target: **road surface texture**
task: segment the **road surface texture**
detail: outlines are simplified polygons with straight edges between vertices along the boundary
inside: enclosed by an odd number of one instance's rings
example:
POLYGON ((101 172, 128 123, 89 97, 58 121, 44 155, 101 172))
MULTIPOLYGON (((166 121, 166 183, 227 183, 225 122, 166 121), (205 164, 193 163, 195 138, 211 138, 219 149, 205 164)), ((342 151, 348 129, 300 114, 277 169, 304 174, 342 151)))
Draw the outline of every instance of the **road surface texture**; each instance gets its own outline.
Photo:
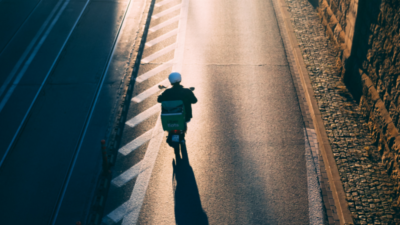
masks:
POLYGON ((74 224, 78 221, 84 221, 89 210, 97 179, 101 170, 100 140, 107 137, 109 122, 118 99, 120 84, 125 75, 133 43, 136 37, 144 1, 51 0, 2 0, 0 4, 0 138, 0 198, 1 224, 74 224))
POLYGON ((100 139, 107 139, 121 93, 121 87, 128 73, 133 49, 139 30, 143 28, 142 13, 150 1, 154 7, 139 70, 136 77, 131 100, 102 220, 105 224, 324 224, 321 197, 316 170, 305 134, 305 128, 272 0, 221 1, 209 0, 0 0, 0 104, 0 200, 1 224, 72 224, 87 220, 101 168, 100 139), (190 123, 186 141, 181 147, 181 155, 176 159, 172 149, 165 142, 165 135, 160 126, 160 106, 156 102, 159 84, 168 85, 167 76, 172 70, 183 73, 183 85, 196 87, 195 93, 199 101, 193 107, 194 117, 190 123))
POLYGON ((247 1, 216 0, 156 0, 152 18, 126 121, 102 224, 319 224, 324 224, 321 197, 315 168, 310 155, 304 132, 305 128, 272 1, 251 0, 247 1), (156 102, 159 84, 168 85, 167 75, 172 71, 180 71, 183 76, 182 84, 187 87, 194 87, 199 102, 193 106, 194 118, 190 121, 185 144, 181 146, 181 155, 176 158, 173 149, 165 143, 166 133, 162 132, 159 116, 160 107, 156 102))

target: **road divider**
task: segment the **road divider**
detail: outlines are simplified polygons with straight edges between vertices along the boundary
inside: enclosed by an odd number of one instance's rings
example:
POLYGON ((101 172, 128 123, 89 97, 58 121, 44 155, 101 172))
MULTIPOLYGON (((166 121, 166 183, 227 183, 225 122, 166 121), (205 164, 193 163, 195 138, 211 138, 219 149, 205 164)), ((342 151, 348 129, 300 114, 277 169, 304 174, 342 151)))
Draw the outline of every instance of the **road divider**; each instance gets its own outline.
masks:
MULTIPOLYGON (((162 128, 160 115, 161 107, 159 103, 158 103, 126 122, 129 127, 134 127, 153 115, 157 114, 158 116, 155 127, 151 131, 151 136, 146 131, 146 133, 120 149, 120 152, 128 154, 135 148, 145 143, 149 138, 150 140, 144 158, 140 164, 140 168, 130 199, 122 204, 103 218, 103 224, 113 224, 120 223, 123 225, 131 225, 137 223, 139 215, 150 180, 164 134, 164 132, 162 128)), ((175 49, 174 60, 159 66, 162 68, 150 70, 148 73, 138 77, 142 81, 156 74, 154 71, 160 72, 169 67, 170 63, 172 64, 172 70, 180 72, 182 68, 186 29, 189 4, 189 0, 183 0, 181 4, 182 7, 178 18, 180 19, 179 23, 176 43, 160 51, 168 52, 175 49), (173 47, 173 49, 167 49, 173 47)), ((119 177, 115 178, 118 185, 124 184, 130 179, 136 175, 137 169, 136 165, 129 169, 129 172, 121 174, 119 177)), ((144 59, 143 63, 149 62, 153 59, 157 58, 161 55, 158 51, 159 56, 152 55, 144 59)), ((156 85, 151 88, 155 89, 156 85)), ((162 82, 166 82, 169 80, 165 80, 162 82)), ((171 24, 172 22, 167 22, 171 24)))
POLYGON ((132 9, 132 0, 129 0, 128 4, 122 17, 121 23, 118 28, 118 30, 114 39, 111 50, 107 58, 106 64, 101 74, 100 81, 97 86, 96 90, 95 95, 90 105, 90 109, 86 117, 84 125, 79 137, 72 160, 70 164, 66 178, 58 201, 53 214, 52 219, 52 225, 56 224, 58 215, 68 187, 73 172, 80 152, 91 120, 93 116, 96 106, 100 96, 100 94, 106 79, 117 45, 119 42, 121 37, 121 33, 125 25, 125 21, 129 13, 132 9))

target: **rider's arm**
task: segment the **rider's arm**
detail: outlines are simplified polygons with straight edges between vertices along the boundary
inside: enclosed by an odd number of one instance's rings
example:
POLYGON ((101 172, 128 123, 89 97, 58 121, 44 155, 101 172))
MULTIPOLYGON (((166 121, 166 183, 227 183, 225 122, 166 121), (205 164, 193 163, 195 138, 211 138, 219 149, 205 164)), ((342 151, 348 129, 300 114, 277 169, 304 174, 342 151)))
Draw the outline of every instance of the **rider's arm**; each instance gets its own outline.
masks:
POLYGON ((161 102, 165 100, 164 98, 166 98, 162 95, 164 94, 162 94, 158 96, 157 102, 161 103, 161 102))
POLYGON ((193 104, 197 103, 198 100, 197 99, 192 91, 189 91, 188 94, 188 99, 191 104, 193 104))

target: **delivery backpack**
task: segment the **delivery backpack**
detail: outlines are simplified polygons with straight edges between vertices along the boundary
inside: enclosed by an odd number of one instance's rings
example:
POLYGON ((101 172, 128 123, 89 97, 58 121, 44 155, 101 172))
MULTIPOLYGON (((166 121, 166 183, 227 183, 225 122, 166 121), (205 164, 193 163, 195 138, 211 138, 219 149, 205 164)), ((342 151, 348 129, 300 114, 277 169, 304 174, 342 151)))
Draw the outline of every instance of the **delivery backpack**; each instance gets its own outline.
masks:
POLYGON ((185 119, 185 108, 182 100, 175 100, 173 101, 163 101, 161 104, 162 109, 161 114, 161 118, 163 129, 164 131, 179 130, 185 130, 185 124, 186 126, 185 119))

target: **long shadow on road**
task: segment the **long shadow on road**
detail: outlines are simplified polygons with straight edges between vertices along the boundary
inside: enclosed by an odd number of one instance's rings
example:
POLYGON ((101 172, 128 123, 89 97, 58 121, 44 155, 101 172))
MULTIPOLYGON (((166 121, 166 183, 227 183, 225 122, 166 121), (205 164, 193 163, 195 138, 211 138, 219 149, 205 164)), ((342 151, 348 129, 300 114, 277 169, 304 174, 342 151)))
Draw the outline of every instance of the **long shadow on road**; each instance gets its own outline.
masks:
POLYGON ((183 143, 181 146, 181 157, 177 157, 176 161, 173 161, 173 183, 175 194, 175 212, 176 224, 181 225, 208 225, 208 218, 202 207, 199 193, 194 173, 192 167, 190 166, 186 147, 183 143))

